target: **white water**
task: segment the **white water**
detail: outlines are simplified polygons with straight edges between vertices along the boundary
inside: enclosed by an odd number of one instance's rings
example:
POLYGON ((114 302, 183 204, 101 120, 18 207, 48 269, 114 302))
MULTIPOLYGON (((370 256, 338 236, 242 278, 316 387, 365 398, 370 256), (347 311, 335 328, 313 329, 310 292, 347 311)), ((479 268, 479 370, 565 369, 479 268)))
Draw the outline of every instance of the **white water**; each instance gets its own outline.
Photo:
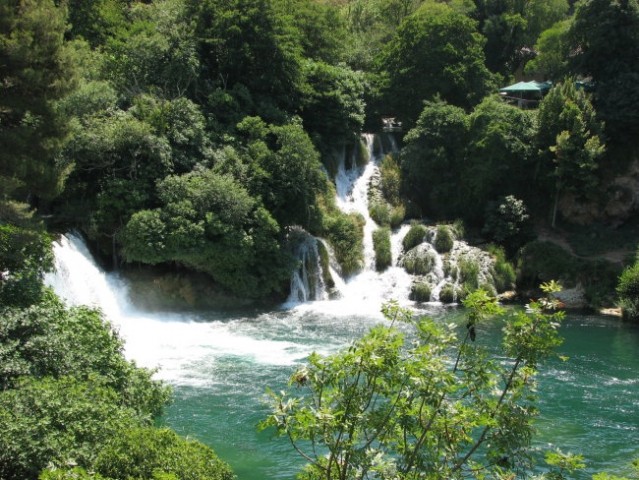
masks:
POLYGON ((378 315, 382 303, 392 299, 398 300, 401 304, 407 304, 412 278, 404 269, 397 266, 397 262, 401 253, 401 241, 408 230, 409 226, 403 226, 391 235, 393 265, 382 273, 375 272, 375 255, 372 238, 373 232, 379 227, 370 216, 368 208, 368 191, 371 180, 379 171, 379 166, 384 154, 374 155, 374 135, 364 134, 369 161, 362 167, 358 167, 353 159, 347 159, 344 154, 340 162, 335 180, 338 206, 343 212, 360 214, 365 219, 364 232, 364 264, 361 272, 346 280, 340 291, 342 295, 342 305, 326 306, 330 309, 341 310, 345 308, 349 311, 378 315))
MULTIPOLYGON (((367 300, 310 302, 288 310, 226 314, 162 314, 139 311, 128 300, 126 283, 116 275, 103 272, 95 263, 79 237, 70 234, 55 245, 57 272, 46 279, 58 294, 73 304, 84 303, 100 307, 126 340, 126 355, 142 366, 162 368, 156 376, 176 386, 176 401, 167 419, 181 433, 203 439, 231 462, 242 480, 293 478, 299 464, 286 442, 275 442, 255 433, 255 424, 268 413, 260 398, 267 386, 283 385, 295 364, 303 361, 311 351, 331 352, 359 336, 372 324, 379 321, 379 301, 367 300)), ((636 391, 637 380, 636 347, 639 337, 636 332, 617 324, 603 328, 597 324, 573 322, 565 332, 572 339, 560 350, 572 359, 542 376, 542 411, 549 415, 539 421, 544 440, 597 459, 597 466, 614 472, 624 467, 625 461, 635 455, 638 440, 636 391), (606 357, 620 352, 621 357, 606 357)), ((368 284, 365 276, 345 287, 368 284)))
MULTIPOLYGON (((70 305, 91 305, 101 309, 126 341, 125 354, 142 366, 159 369, 157 377, 176 385, 209 386, 218 382, 211 374, 211 365, 225 357, 242 358, 258 365, 292 365, 300 362, 313 351, 332 351, 362 332, 372 323, 382 321, 381 307, 384 302, 394 298, 407 305, 411 278, 396 262, 401 253, 401 241, 409 226, 404 226, 392 235, 393 266, 382 273, 374 271, 374 254, 371 236, 377 226, 368 213, 367 185, 379 167, 380 158, 373 156, 373 135, 366 135, 370 159, 364 168, 342 164, 337 179, 338 203, 344 211, 360 213, 366 220, 365 233, 365 269, 351 278, 343 279, 331 268, 339 299, 328 300, 322 285, 318 284, 315 292, 307 291, 309 283, 304 262, 292 281, 303 297, 292 299, 279 310, 256 315, 252 312, 245 315, 216 313, 202 314, 151 313, 139 310, 129 301, 127 284, 116 274, 106 273, 95 263, 81 238, 73 234, 63 237, 54 246, 56 273, 47 276, 46 282, 70 305), (335 336, 334 342, 313 337, 318 328, 328 328, 335 336), (350 324, 354 318, 358 319, 356 325, 350 324)), ((302 257, 310 255, 317 257, 317 244, 312 252, 305 245, 302 257)))
POLYGON ((157 377, 175 385, 207 386, 219 381, 210 375, 211 364, 225 356, 242 357, 256 364, 273 365, 292 365, 305 358, 313 349, 292 341, 265 338, 261 335, 255 335, 255 321, 264 321, 272 329, 282 328, 282 319, 275 316, 255 319, 240 316, 234 319, 202 317, 195 314, 153 313, 138 310, 128 301, 128 286, 115 274, 105 273, 94 261, 80 237, 70 234, 54 244, 56 263, 56 272, 47 276, 45 280, 68 305, 89 305, 101 309, 126 342, 125 355, 143 367, 159 369, 157 377))
POLYGON ((295 253, 299 260, 300 266, 291 274, 290 293, 286 304, 291 306, 313 300, 324 300, 328 298, 326 287, 323 277, 319 251, 318 246, 318 239, 306 234, 307 238, 299 244, 295 253))

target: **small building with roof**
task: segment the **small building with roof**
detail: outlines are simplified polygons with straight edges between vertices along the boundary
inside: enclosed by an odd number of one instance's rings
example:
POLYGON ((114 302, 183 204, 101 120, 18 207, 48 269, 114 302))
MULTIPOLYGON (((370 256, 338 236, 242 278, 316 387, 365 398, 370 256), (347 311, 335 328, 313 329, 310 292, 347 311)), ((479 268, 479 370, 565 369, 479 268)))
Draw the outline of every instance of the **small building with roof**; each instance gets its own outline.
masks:
POLYGON ((516 105, 521 108, 536 108, 544 95, 549 91, 552 86, 552 82, 548 81, 544 82, 538 82, 533 80, 528 82, 521 81, 509 86, 502 88, 499 90, 501 98, 511 104, 516 105))

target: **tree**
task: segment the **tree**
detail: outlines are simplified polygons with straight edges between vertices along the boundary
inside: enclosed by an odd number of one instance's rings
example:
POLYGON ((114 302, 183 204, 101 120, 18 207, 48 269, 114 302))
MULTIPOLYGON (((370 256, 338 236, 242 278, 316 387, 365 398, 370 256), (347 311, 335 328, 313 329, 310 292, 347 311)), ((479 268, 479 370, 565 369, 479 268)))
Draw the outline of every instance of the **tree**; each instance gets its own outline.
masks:
MULTIPOLYGON (((502 312, 495 301, 481 289, 468 296, 464 303, 468 310, 466 330, 459 339, 454 329, 425 318, 414 319, 412 313, 391 303, 382 308, 389 325, 378 325, 344 351, 324 357, 312 353, 308 362, 291 376, 288 392, 272 393, 273 402, 272 414, 262 422, 262 428, 274 427, 280 435, 288 437, 296 451, 309 461, 300 478, 318 479, 462 479, 481 471, 486 477, 507 475, 528 464, 533 420, 536 414, 534 396, 535 374, 540 365, 561 342, 556 329, 563 313, 551 311, 557 303, 546 298, 530 304, 530 313, 519 311, 505 324, 503 343, 499 352, 491 354, 482 344, 482 327, 487 318, 502 312)), ((544 285, 545 292, 557 291, 557 284, 544 285)))
POLYGON ((522 10, 504 7, 510 2, 495 1, 497 2, 485 2, 498 7, 490 12, 483 21, 480 32, 486 37, 486 43, 484 49, 487 67, 492 71, 508 75, 512 74, 522 62, 522 48, 525 42, 526 22, 522 10))
POLYGON ((535 157, 534 140, 536 132, 535 112, 523 110, 505 103, 494 97, 488 97, 470 114, 469 139, 465 161, 460 172, 460 182, 464 189, 463 218, 477 222, 483 215, 485 206, 490 200, 495 200, 500 196, 511 194, 525 198, 536 195, 530 186, 529 173, 535 157))
POLYGON ((138 428, 122 431, 98 454, 94 467, 96 471, 107 478, 120 478, 161 479, 160 475, 166 475, 166 479, 173 478, 184 480, 234 480, 235 476, 228 465, 219 459, 212 449, 197 441, 183 438, 167 428, 138 428))
POLYGON ((526 32, 525 41, 528 46, 535 44, 542 32, 543 32, 560 22, 565 20, 568 14, 570 6, 567 0, 532 0, 525 3, 524 10, 524 16, 526 20, 526 32))
POLYGON ((301 98, 300 112, 305 128, 315 140, 317 145, 322 151, 327 152, 346 142, 353 142, 361 132, 364 123, 365 115, 364 95, 365 85, 362 74, 354 71, 343 65, 333 66, 320 62, 306 61, 303 69, 305 80, 308 86, 301 98))
POLYGON ((9 200, 0 201, 0 272, 0 306, 19 306, 26 307, 38 301, 42 295, 43 291, 42 278, 45 272, 50 271, 53 267, 53 256, 51 248, 51 240, 43 225, 37 218, 34 211, 25 204, 9 200))
POLYGON ((452 218, 458 214, 462 197, 458 194, 460 170, 465 156, 465 146, 468 140, 469 120, 463 109, 440 101, 426 103, 414 128, 408 132, 404 139, 405 144, 400 153, 400 163, 402 174, 402 189, 404 194, 418 205, 422 211, 445 218, 452 218))
POLYGON ((571 51, 576 53, 570 57, 570 72, 583 77, 590 77, 595 85, 594 104, 602 120, 606 122, 606 135, 619 141, 639 132, 639 2, 635 0, 587 0, 578 5, 569 34, 571 51))
POLYGON ((344 41, 347 34, 346 23, 343 17, 335 6, 308 0, 278 0, 275 7, 280 9, 280 15, 291 15, 293 23, 297 30, 302 48, 304 57, 317 61, 335 64, 339 62, 343 56, 344 41))
POLYGON ((56 7, 52 0, 11 0, 0 3, 0 145, 0 180, 18 181, 12 194, 23 202, 31 196, 43 199, 53 198, 61 189, 67 171, 66 166, 55 161, 67 132, 67 121, 56 112, 55 102, 66 95, 74 87, 75 73, 63 39, 66 21, 66 10, 62 7, 56 7))
POLYGON ((67 308, 51 291, 46 291, 41 300, 27 308, 2 306, 0 328, 0 478, 11 479, 36 478, 39 472, 48 465, 66 466, 71 462, 88 469, 103 446, 122 430, 151 424, 153 419, 161 414, 169 398, 169 389, 151 378, 152 372, 138 367, 125 359, 122 352, 123 343, 99 311, 85 307, 67 308))
POLYGON ((134 4, 129 13, 130 20, 119 29, 116 35, 111 36, 104 44, 105 58, 104 74, 106 78, 110 79, 120 92, 124 93, 130 98, 142 93, 151 93, 172 99, 184 96, 196 82, 200 69, 197 47, 193 23, 187 15, 183 0, 165 0, 160 2, 134 4))
POLYGON ((584 90, 576 88, 574 80, 569 78, 561 84, 554 87, 539 104, 539 128, 537 137, 540 154, 541 169, 549 180, 554 177, 555 200, 553 211, 553 227, 556 220, 557 206, 560 194, 565 190, 571 192, 581 199, 592 199, 597 193, 596 187, 599 181, 597 173, 605 148, 603 140, 603 124, 598 119, 588 95, 584 90), (553 162, 552 167, 549 160, 553 162))
POLYGON ((517 250, 531 239, 531 229, 528 221, 530 217, 523 201, 511 195, 499 199, 497 202, 489 202, 486 208, 486 220, 482 231, 490 236, 496 243, 505 247, 506 251, 511 258, 516 254, 517 250))
POLYGON ((72 461, 86 467, 90 466, 100 448, 118 432, 137 421, 133 411, 118 405, 117 394, 113 389, 105 387, 100 378, 94 378, 83 381, 70 377, 36 379, 32 377, 24 380, 17 388, 0 392, 0 475, 6 480, 16 480, 26 478, 36 478, 39 472, 49 464, 65 465, 72 461))
POLYGON ((20 382, 32 378, 59 378, 72 376, 82 381, 93 379, 106 388, 112 389, 119 396, 116 403, 130 409, 141 418, 146 420, 161 414, 168 399, 169 390, 158 382, 151 379, 152 371, 138 368, 123 357, 123 342, 99 311, 86 307, 66 308, 61 300, 48 290, 39 302, 26 308, 2 308, 3 322, 0 328, 1 363, 0 370, 0 390, 7 390, 18 387, 20 382))
POLYGON ((69 34, 71 38, 82 38, 90 43, 94 48, 102 45, 110 38, 114 36, 118 33, 119 29, 124 28, 128 7, 130 3, 128 0, 94 0, 89 2, 84 0, 66 0, 69 10, 69 21, 70 25, 69 34))
POLYGON ((317 199, 318 194, 325 192, 328 179, 322 168, 319 155, 308 135, 299 123, 292 123, 287 125, 270 127, 269 132, 273 138, 271 153, 262 157, 258 164, 265 173, 260 192, 256 192, 264 201, 265 205, 279 223, 283 226, 288 226, 296 224, 309 229, 317 229, 320 215, 317 199))
POLYGON ((196 35, 202 68, 200 80, 201 86, 211 93, 229 93, 234 96, 242 85, 252 100, 253 105, 250 111, 244 111, 242 116, 256 114, 270 121, 281 120, 283 111, 293 111, 298 100, 301 82, 301 46, 298 41, 298 34, 289 15, 280 15, 274 0, 205 0, 188 0, 187 14, 196 20, 196 35))
POLYGON ((541 33, 535 45, 537 56, 526 64, 525 70, 528 75, 533 75, 538 74, 547 79, 559 79, 564 77, 568 70, 569 47, 568 42, 568 32, 571 24, 571 20, 562 20, 541 33))
POLYGON ((425 3, 419 10, 404 20, 380 56, 377 69, 386 76, 384 93, 389 110, 394 113, 409 127, 413 126, 423 107, 423 101, 432 99, 437 95, 450 104, 466 108, 473 106, 489 91, 492 78, 484 63, 484 55, 482 50, 484 39, 477 33, 475 22, 463 14, 444 4, 425 3))
POLYGON ((169 262, 178 262, 196 270, 208 274, 220 284, 236 294, 256 298, 280 293, 289 278, 291 263, 279 244, 280 227, 263 205, 230 175, 218 173, 210 169, 200 169, 181 176, 172 175, 159 182, 157 186, 160 208, 152 210, 141 210, 132 215, 122 235, 123 251, 126 260, 154 264, 169 262))
POLYGON ((617 293, 619 297, 619 302, 623 310, 625 316, 630 319, 635 320, 639 319, 639 255, 634 264, 626 268, 621 275, 617 287, 617 293))
POLYGON ((73 138, 65 147, 64 156, 76 166, 69 179, 69 187, 62 198, 63 206, 77 223, 81 224, 90 237, 98 241, 103 252, 112 252, 115 267, 117 263, 117 237, 133 213, 155 203, 155 183, 171 172, 173 166, 170 145, 166 138, 156 135, 151 125, 136 118, 132 111, 110 110, 103 114, 90 116, 80 123, 73 138))

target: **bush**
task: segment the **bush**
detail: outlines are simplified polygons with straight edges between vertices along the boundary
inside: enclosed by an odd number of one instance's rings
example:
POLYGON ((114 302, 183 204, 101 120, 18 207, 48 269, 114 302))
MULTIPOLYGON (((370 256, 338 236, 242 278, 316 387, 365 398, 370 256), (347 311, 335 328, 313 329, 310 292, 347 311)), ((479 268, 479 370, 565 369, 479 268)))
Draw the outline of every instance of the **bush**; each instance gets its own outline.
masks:
POLYGON ((18 388, 13 388, 0 393, 0 477, 4 480, 16 480, 36 477, 49 463, 62 464, 73 458, 80 466, 87 467, 106 442, 120 431, 142 422, 132 409, 118 405, 119 397, 116 391, 108 387, 96 376, 87 382, 70 377, 37 379, 32 377, 21 382, 18 388))
POLYGON ((445 225, 438 225, 436 234, 434 242, 434 246, 438 253, 446 253, 453 249, 454 242, 454 238, 452 233, 449 227, 445 225))
POLYGON ((363 231, 364 219, 359 214, 344 214, 340 212, 326 218, 324 228, 328 240, 333 248, 336 258, 342 269, 342 274, 346 276, 356 272, 361 268, 363 260, 363 231))
POLYGON ((456 299, 456 291, 455 287, 451 284, 447 282, 442 288, 440 292, 439 298, 442 303, 454 303, 456 299))
POLYGON ((419 252, 421 253, 417 255, 412 255, 404 257, 402 264, 404 268, 408 273, 416 275, 426 275, 432 270, 434 263, 433 253, 430 251, 426 253, 419 252))
POLYGON ((494 261, 493 270, 493 277, 495 289, 500 292, 515 288, 516 275, 514 266, 506 260, 506 256, 503 247, 493 246, 489 246, 488 250, 493 256, 494 261))
POLYGON ((633 320, 639 320, 639 260, 638 262, 624 270, 619 279, 619 282, 616 290, 619 297, 619 303, 623 310, 624 317, 633 320))
POLYGON ((518 284, 523 288, 534 288, 538 285, 551 279, 555 279, 564 286, 568 288, 574 286, 578 268, 577 260, 567 251, 558 245, 551 242, 535 241, 524 246, 519 260, 518 271, 518 284))
POLYGON ((480 269, 476 259, 465 256, 460 259, 458 264, 460 280, 463 284, 463 290, 466 292, 470 292, 479 288, 479 273, 480 269))
POLYGON ((381 226, 386 226, 390 225, 391 215, 391 209, 390 205, 383 201, 374 201, 369 204, 369 214, 375 223, 381 226))
POLYGON ((405 252, 407 252, 416 246, 423 242, 426 234, 426 228, 422 225, 418 223, 413 223, 402 241, 403 248, 405 252))
POLYGON ((185 439, 168 429, 146 428, 139 428, 126 431, 115 437, 98 455, 94 467, 97 472, 106 477, 123 479, 130 478, 150 479, 159 473, 172 475, 181 480, 234 480, 235 476, 229 466, 218 458, 210 448, 197 441, 185 439))
POLYGON ((377 271, 382 271, 389 267, 392 263, 391 247, 390 228, 379 228, 373 234, 373 242, 375 254, 375 265, 377 271))
POLYGON ((514 255, 517 250, 527 241, 531 239, 531 231, 529 221, 530 217, 523 202, 511 195, 502 198, 497 202, 490 202, 486 208, 486 222, 482 231, 497 243, 504 246, 510 256, 514 255))
POLYGON ((399 227, 402 223, 406 215, 406 209, 403 204, 396 206, 392 207, 390 214, 390 226, 394 229, 399 227))
POLYGON ((386 200, 392 204, 395 205, 399 204, 400 200, 401 170, 393 154, 389 154, 384 157, 380 168, 382 192, 386 200))
POLYGON ((519 288, 532 288, 551 279, 556 279, 566 288, 571 288, 580 283, 584 287, 586 299, 591 307, 596 307, 614 301, 615 290, 621 270, 617 265, 603 259, 591 260, 577 258, 561 247, 551 242, 534 241, 524 246, 518 265, 518 277, 517 282, 519 288))
POLYGON ((431 289, 429 284, 425 282, 416 282, 412 284, 409 299, 419 302, 426 302, 430 301, 431 293, 431 289))

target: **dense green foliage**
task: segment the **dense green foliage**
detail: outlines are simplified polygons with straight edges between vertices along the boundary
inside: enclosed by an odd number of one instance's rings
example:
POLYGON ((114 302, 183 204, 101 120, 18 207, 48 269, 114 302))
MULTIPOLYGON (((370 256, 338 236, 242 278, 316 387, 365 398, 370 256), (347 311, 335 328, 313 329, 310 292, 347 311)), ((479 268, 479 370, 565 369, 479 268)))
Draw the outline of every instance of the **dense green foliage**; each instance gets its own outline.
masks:
POLYGON ((406 252, 423 242, 426 234, 426 230, 424 226, 418 223, 413 223, 403 239, 402 240, 402 245, 405 252, 406 252))
MULTIPOLYGON (((294 262, 286 248, 287 234, 298 227, 327 240, 346 277, 363 266, 363 217, 338 211, 332 199, 336 152, 361 152, 361 129, 380 130, 382 116, 402 121, 400 150, 382 159, 378 196, 370 205, 371 216, 383 227, 375 233, 376 266, 380 270, 390 265, 390 228, 398 227, 407 215, 448 221, 459 218, 495 243, 493 281, 499 290, 511 288, 516 274, 509 260, 518 260, 518 287, 529 288, 555 277, 569 286, 582 284, 592 305, 605 301, 619 270, 600 259, 578 259, 555 244, 529 241, 529 224, 571 222, 561 201, 602 213, 618 193, 611 178, 638 158, 635 136, 639 133, 639 3, 635 0, 448 0, 129 0, 0 0, 0 441, 0 478, 34 478, 51 463, 43 478, 232 478, 228 468, 203 446, 149 426, 167 401, 167 389, 122 357, 122 344, 98 312, 84 308, 67 309, 42 286, 43 273, 53 268, 49 228, 79 228, 116 268, 129 261, 207 273, 221 288, 246 297, 284 299, 294 262), (555 85, 534 110, 522 110, 493 96, 498 88, 521 78, 522 72, 552 81, 555 85)), ((483 377, 467 398, 477 398, 475 413, 463 400, 458 409, 433 409, 432 426, 457 425, 443 436, 410 419, 408 405, 400 423, 392 414, 369 418, 364 430, 383 418, 407 434, 387 459, 373 467, 372 457, 354 442, 329 459, 318 459, 307 475, 356 465, 381 477, 394 461, 406 475, 417 464, 426 469, 437 455, 445 475, 456 476, 492 433, 471 432, 461 420, 482 424, 493 433, 493 423, 526 410, 501 411, 513 398, 508 383, 498 404, 481 397, 483 377), (454 448, 466 445, 466 459, 454 448), (450 443, 432 443, 448 436, 450 443)), ((366 354, 375 351, 391 365, 404 363, 399 332, 381 328, 355 346, 366 354)), ((459 262, 459 289, 448 283, 439 294, 442 301, 453 302, 479 286, 478 263, 470 257, 459 262)), ((636 316, 637 265, 626 269, 616 290, 628 316, 636 316)), ((450 381, 463 372, 441 370, 431 379, 440 389, 439 404, 464 392, 450 381)), ((463 341, 459 356, 470 360, 464 375, 496 373, 500 366, 470 362, 478 354, 463 341)), ((433 256, 406 256, 404 267, 415 274, 427 274, 433 256)), ((405 252, 423 243, 427 230, 415 223, 404 240, 405 252)), ((434 241, 438 252, 450 251, 454 237, 448 227, 440 227, 434 241)), ((428 322, 412 325, 441 339, 444 346, 452 337, 428 322)), ((417 301, 430 299, 426 284, 416 283, 412 295, 417 301)), ((413 382, 400 369, 388 373, 388 380, 413 382)), ((313 356, 312 367, 322 371, 325 361, 313 356)), ((510 448, 502 437, 491 448, 510 448)), ((503 432, 522 425, 504 424, 503 432)), ((523 316, 513 324, 526 327, 523 316)))
POLYGON ((439 225, 437 228, 433 244, 438 253, 446 253, 453 249, 455 239, 450 227, 446 225, 439 225))
MULTIPOLYGON (((361 268, 360 223, 337 212, 328 201, 331 179, 322 171, 335 172, 335 152, 358 150, 362 127, 379 129, 381 116, 395 116, 405 128, 400 155, 388 155, 381 164, 380 197, 370 204, 371 216, 381 225, 396 228, 406 216, 451 220, 459 218, 488 233, 513 256, 522 242, 495 230, 495 210, 485 206, 513 195, 533 217, 542 218, 553 208, 561 222, 562 200, 602 205, 615 193, 600 188, 606 181, 606 166, 627 164, 635 153, 629 140, 636 132, 636 88, 639 8, 636 1, 586 0, 571 8, 565 0, 498 1, 462 0, 350 0, 323 2, 312 0, 161 0, 150 2, 113 0, 56 2, 52 0, 6 1, 1 4, 0 132, 3 148, 0 157, 1 222, 7 224, 6 245, 25 244, 24 222, 16 223, 6 211, 20 209, 24 220, 37 208, 51 214, 51 223, 80 228, 116 268, 126 261, 180 266, 205 272, 230 292, 283 298, 287 274, 293 266, 281 252, 288 228, 297 225, 330 241, 347 273, 361 268), (195 236, 183 245, 179 237, 211 220, 207 215, 226 221, 218 201, 182 210, 165 196, 174 183, 214 182, 209 191, 221 188, 221 177, 243 210, 230 228, 195 236), (546 76, 559 85, 542 101, 539 110, 523 111, 489 96, 524 69, 546 76), (573 86, 587 76, 593 97, 573 86), (253 278, 246 286, 233 276, 253 278), (207 246, 194 254, 195 244, 207 246)), ((4 296, 39 295, 31 274, 12 268, 13 275, 3 277, 4 296)), ((46 238, 36 219, 28 229, 37 238, 46 238)))
POLYGON ((619 282, 617 286, 617 293, 619 297, 620 304, 626 317, 633 320, 639 320, 639 256, 634 264, 624 269, 619 279, 619 282))
POLYGON ((427 2, 415 14, 408 17, 399 27, 393 39, 388 43, 380 61, 380 67, 388 78, 383 88, 387 91, 389 106, 408 126, 414 124, 420 114, 422 101, 431 100, 437 95, 449 103, 463 107, 468 107, 477 103, 490 89, 490 73, 485 65, 482 48, 483 40, 476 30, 474 22, 465 15, 446 5, 427 2))
POLYGON ((387 228, 380 228, 373 232, 373 243, 375 254, 375 266, 377 271, 382 271, 392 265, 392 261, 390 229, 386 227, 387 228))
MULTIPOLYGON (((274 427, 279 435, 286 436, 308 463, 301 477, 312 479, 420 479, 424 478, 449 479, 472 477, 479 468, 490 477, 529 466, 532 423, 537 413, 535 405, 535 375, 540 365, 561 342, 557 329, 563 314, 552 310, 557 304, 548 298, 531 303, 529 312, 513 312, 505 323, 503 345, 496 353, 483 344, 482 331, 489 317, 503 312, 485 291, 479 290, 467 296, 468 320, 465 331, 458 334, 453 326, 446 326, 427 318, 414 318, 412 313, 390 303, 382 310, 390 323, 376 326, 346 349, 330 356, 312 354, 308 362, 291 376, 289 390, 279 393, 271 392, 273 399, 272 413, 263 423, 263 427, 274 427)), ((549 294, 556 289, 556 283, 544 286, 549 294)))
MULTIPOLYGON (((3 307, 1 311, 3 320, 0 324, 0 477, 7 479, 36 478, 43 468, 66 467, 71 464, 109 476, 114 472, 101 467, 105 457, 114 461, 116 454, 110 452, 109 448, 122 448, 116 459, 121 462, 142 466, 139 455, 119 437, 126 432, 144 427, 145 436, 158 443, 161 458, 150 458, 146 450, 147 479, 154 470, 181 474, 198 464, 207 465, 208 471, 192 478, 233 478, 227 466, 221 463, 206 446, 181 439, 175 434, 151 428, 152 422, 162 413, 170 394, 169 388, 151 378, 152 372, 138 367, 124 358, 122 341, 98 311, 84 307, 67 308, 49 291, 40 300, 27 308, 3 307), (181 456, 186 456, 182 464, 176 463, 181 456), (161 441, 164 436, 172 441, 161 441)), ((123 468, 122 475, 111 478, 126 478, 129 474, 123 468)))

